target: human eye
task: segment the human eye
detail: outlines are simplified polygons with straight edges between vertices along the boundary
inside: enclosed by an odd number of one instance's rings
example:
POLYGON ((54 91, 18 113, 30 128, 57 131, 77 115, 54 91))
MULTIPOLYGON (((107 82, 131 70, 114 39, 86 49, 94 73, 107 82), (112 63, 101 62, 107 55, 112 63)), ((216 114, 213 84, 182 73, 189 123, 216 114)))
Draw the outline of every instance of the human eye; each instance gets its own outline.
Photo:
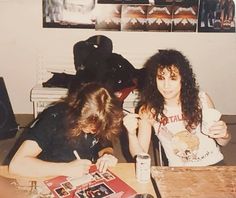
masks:
POLYGON ((170 75, 171 80, 178 80, 178 76, 175 74, 171 74, 171 77, 170 75))
POLYGON ((160 80, 164 80, 164 77, 161 75, 157 75, 157 79, 160 80))

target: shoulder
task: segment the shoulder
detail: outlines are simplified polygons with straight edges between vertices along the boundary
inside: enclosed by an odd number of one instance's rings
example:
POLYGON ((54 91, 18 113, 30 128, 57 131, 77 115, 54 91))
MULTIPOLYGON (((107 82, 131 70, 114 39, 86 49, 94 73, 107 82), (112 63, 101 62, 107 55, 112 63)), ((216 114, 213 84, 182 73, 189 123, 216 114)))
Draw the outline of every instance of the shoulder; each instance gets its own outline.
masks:
POLYGON ((55 124, 55 123, 59 123, 58 124, 62 122, 62 119, 64 119, 66 110, 65 104, 61 103, 57 103, 59 104, 53 104, 49 106, 41 112, 33 122, 32 121, 31 128, 35 126, 42 127, 51 126, 55 124))
POLYGON ((59 103, 53 104, 49 106, 40 114, 39 115, 40 118, 43 117, 47 116, 52 117, 50 116, 55 117, 58 115, 63 113, 63 115, 66 109, 67 109, 67 105, 66 104, 61 102, 62 103, 59 103))

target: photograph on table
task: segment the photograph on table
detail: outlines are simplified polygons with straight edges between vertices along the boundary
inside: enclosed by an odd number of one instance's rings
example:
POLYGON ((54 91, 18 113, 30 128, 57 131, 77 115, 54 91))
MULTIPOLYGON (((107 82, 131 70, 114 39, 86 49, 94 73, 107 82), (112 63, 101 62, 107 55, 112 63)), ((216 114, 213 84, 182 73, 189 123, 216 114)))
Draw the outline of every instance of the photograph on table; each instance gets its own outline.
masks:
POLYGON ((84 189, 83 188, 76 191, 75 193, 75 197, 80 198, 95 198, 95 197, 99 198, 108 197, 109 195, 113 195, 116 193, 104 183, 100 183, 95 185, 94 185, 84 189))
POLYGON ((235 14, 235 0, 200 0, 199 16, 198 21, 198 32, 235 32, 235 20, 236 22, 235 14))
POLYGON ((145 31, 146 29, 146 25, 147 7, 149 6, 145 5, 122 5, 121 18, 121 31, 145 31))
POLYGON ((75 185, 74 187, 73 184, 71 182, 67 181, 61 184, 65 189, 67 191, 71 191, 75 189, 75 185))
POLYGON ((176 31, 183 32, 196 32, 197 28, 198 16, 198 0, 190 0, 187 2, 183 2, 173 6, 172 9, 172 14, 173 12, 172 19, 172 32, 178 32, 176 31))
POLYGON ((71 194, 63 187, 58 187, 60 188, 56 188, 55 191, 55 192, 59 198, 65 197, 71 194))
POLYGON ((148 6, 147 11, 147 12, 146 31, 156 31, 167 32, 171 32, 172 14, 172 5, 159 5, 161 6, 155 5, 157 6, 148 6))
POLYGON ((97 30, 105 30, 110 31, 108 30, 116 31, 120 31, 121 25, 121 9, 122 5, 120 4, 98 4, 96 5, 97 13, 95 28, 97 30))
POLYGON ((96 16, 95 11, 95 0, 62 0, 43 0, 43 27, 46 28, 89 28, 93 29, 95 26, 95 20, 96 16))

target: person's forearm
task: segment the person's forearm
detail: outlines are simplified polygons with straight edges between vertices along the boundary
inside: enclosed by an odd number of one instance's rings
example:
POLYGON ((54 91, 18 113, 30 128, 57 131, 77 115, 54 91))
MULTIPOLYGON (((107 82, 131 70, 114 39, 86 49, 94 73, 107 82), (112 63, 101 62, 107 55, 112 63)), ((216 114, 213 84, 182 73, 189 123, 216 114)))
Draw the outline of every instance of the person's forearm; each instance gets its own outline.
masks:
POLYGON ((136 155, 144 152, 141 146, 140 145, 140 144, 136 135, 137 134, 129 134, 128 132, 129 144, 129 149, 132 156, 135 157, 136 155))
POLYGON ((98 152, 98 156, 100 157, 104 155, 105 154, 109 154, 113 155, 113 148, 111 147, 107 147, 105 148, 104 148, 98 152))
POLYGON ((66 164, 67 163, 56 163, 43 161, 39 159, 32 157, 25 157, 21 159, 13 159, 9 166, 9 172, 20 176, 29 177, 44 177, 53 176, 62 175, 64 168, 65 170, 66 164))
POLYGON ((225 137, 221 138, 216 138, 217 143, 221 146, 224 146, 228 144, 228 143, 231 139, 231 133, 229 132, 227 132, 225 137))

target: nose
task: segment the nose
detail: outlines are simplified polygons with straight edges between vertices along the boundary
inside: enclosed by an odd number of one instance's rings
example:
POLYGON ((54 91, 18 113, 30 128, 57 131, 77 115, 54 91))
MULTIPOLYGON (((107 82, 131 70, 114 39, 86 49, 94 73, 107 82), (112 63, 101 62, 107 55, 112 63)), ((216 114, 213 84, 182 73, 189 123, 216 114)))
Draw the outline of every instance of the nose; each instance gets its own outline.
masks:
POLYGON ((96 133, 97 130, 95 126, 92 126, 90 130, 92 131, 90 132, 94 134, 95 133, 96 133))
POLYGON ((170 83, 169 79, 165 79, 164 82, 164 88, 168 88, 170 84, 170 83))

